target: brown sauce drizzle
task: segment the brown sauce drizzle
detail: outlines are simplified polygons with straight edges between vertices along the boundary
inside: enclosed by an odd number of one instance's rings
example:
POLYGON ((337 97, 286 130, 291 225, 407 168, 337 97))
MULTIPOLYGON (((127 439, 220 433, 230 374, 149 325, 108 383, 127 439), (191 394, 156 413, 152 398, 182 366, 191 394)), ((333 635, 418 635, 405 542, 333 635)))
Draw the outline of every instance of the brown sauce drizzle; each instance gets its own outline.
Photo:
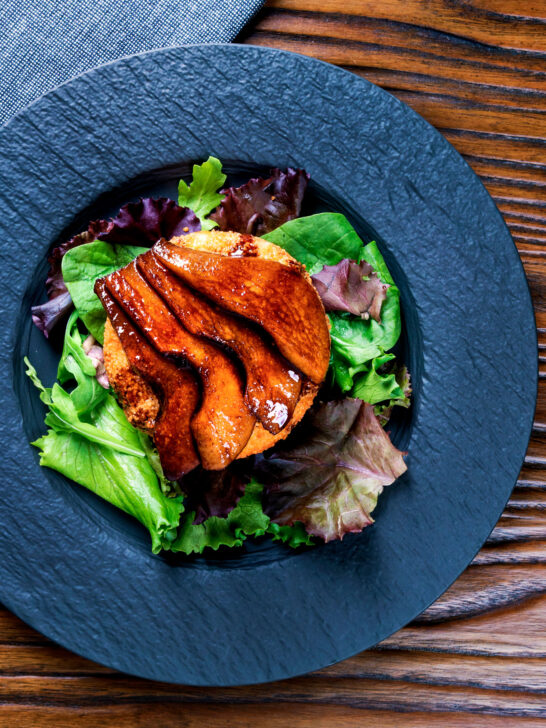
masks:
POLYGON ((126 267, 109 275, 104 280, 108 293, 113 297, 125 314, 138 328, 142 334, 155 349, 164 356, 181 357, 194 367, 200 378, 203 390, 201 406, 191 420, 191 429, 196 442, 203 468, 213 470, 222 469, 238 455, 250 437, 255 421, 244 400, 243 382, 237 369, 226 354, 216 347, 191 334, 177 320, 170 310, 141 275, 134 261, 126 267))
POLYGON ((137 257, 137 267, 148 282, 170 307, 183 326, 193 334, 215 341, 229 348, 238 358, 246 373, 245 401, 251 410, 269 432, 279 433, 291 418, 301 390, 301 375, 243 320, 230 315, 194 292, 161 263, 152 251, 137 257))
POLYGON ((198 466, 200 461, 193 442, 190 423, 199 402, 199 388, 194 375, 189 369, 180 368, 173 362, 159 354, 138 331, 125 315, 120 307, 109 293, 103 280, 96 281, 95 292, 101 301, 118 336, 132 368, 147 381, 158 392, 161 402, 161 409, 153 430, 153 440, 159 454, 161 463, 166 477, 171 480, 177 480, 198 466))
POLYGON ((281 353, 298 369, 315 383, 320 384, 324 378, 328 367, 330 350, 330 336, 323 306, 315 289, 299 269, 267 259, 226 256, 178 246, 160 240, 153 248, 154 253, 167 268, 186 283, 223 308, 253 321, 264 328, 272 337, 281 353))

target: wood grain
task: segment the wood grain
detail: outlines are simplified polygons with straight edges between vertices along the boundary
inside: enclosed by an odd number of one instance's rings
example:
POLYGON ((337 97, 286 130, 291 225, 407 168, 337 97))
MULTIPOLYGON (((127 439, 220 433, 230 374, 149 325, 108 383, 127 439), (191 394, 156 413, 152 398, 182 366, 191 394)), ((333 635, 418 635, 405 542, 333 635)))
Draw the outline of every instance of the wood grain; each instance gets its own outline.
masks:
POLYGON ((445 135, 480 177, 498 205, 518 247, 532 293, 537 322, 540 379, 534 429, 526 459, 511 498, 494 531, 469 568, 441 598, 412 623, 374 649, 312 675, 267 685, 215 690, 176 687, 129 678, 60 649, 0 608, 0 726, 65 726, 130 728, 188 726, 248 728, 353 728, 367 726, 519 728, 543 725, 546 715, 546 7, 544 0, 271 0, 239 41, 291 50, 335 63, 382 86, 419 112, 445 135))

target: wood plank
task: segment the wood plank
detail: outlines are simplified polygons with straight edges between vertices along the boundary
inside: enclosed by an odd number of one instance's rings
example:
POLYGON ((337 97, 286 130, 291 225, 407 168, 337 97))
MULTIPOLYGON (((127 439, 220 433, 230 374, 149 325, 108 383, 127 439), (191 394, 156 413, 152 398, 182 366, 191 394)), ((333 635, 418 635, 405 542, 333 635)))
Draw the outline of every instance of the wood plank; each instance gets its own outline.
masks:
POLYGON ((482 614, 546 592, 546 564, 495 564, 482 566, 470 566, 448 590, 415 621, 422 624, 461 617, 482 614))
POLYGON ((407 23, 468 39, 490 46, 527 51, 546 52, 546 41, 543 18, 540 12, 541 4, 537 3, 531 6, 528 15, 525 11, 525 5, 514 0, 497 0, 494 10, 487 10, 475 1, 455 4, 446 0, 429 0, 425 3, 415 0, 384 0, 380 3, 376 3, 371 0, 359 0, 357 4, 352 5, 344 0, 269 0, 269 7, 276 8, 353 15, 370 18, 380 18, 392 22, 407 23))
MULTIPOLYGON (((401 70, 422 76, 417 84, 398 83, 391 80, 381 83, 389 91, 395 93, 404 89, 426 90, 428 74, 434 69, 434 79, 450 78, 462 84, 465 77, 467 86, 458 90, 459 94, 464 90, 466 96, 477 98, 477 88, 473 90, 470 84, 481 85, 487 98, 498 101, 505 98, 513 105, 522 107, 524 94, 514 91, 517 76, 524 76, 525 91, 532 97, 524 103, 539 110, 544 108, 544 101, 540 94, 545 88, 544 78, 533 72, 519 72, 510 66, 506 69, 486 66, 469 61, 467 71, 464 61, 443 58, 424 52, 410 52, 389 47, 386 54, 384 46, 375 46, 343 40, 335 41, 323 38, 312 38, 267 32, 262 32, 252 36, 252 44, 264 47, 279 48, 303 55, 311 56, 355 72, 365 77, 372 76, 375 70, 386 67, 392 71, 401 70), (494 96, 492 91, 487 91, 487 86, 503 89, 494 96)), ((453 89, 453 85, 441 86, 444 92, 453 89)), ((398 71, 397 79, 402 78, 398 71)))
MULTIPOLYGON (((399 714, 390 712, 331 705, 305 705, 292 703, 252 705, 216 705, 160 702, 149 705, 136 703, 111 706, 63 707, 16 705, 0 705, 0 725, 10 727, 16 725, 20 728, 99 728, 148 728, 153 725, 162 728, 262 728, 363 728, 369 726, 379 726, 383 728, 400 728, 401 720, 399 714)), ((483 716, 474 713, 470 719, 468 715, 442 712, 405 712, 403 716, 403 728, 468 728, 470 724, 474 728, 543 728, 544 722, 539 718, 506 717, 493 715, 483 716)))
MULTIPOLYGON (((520 53, 492 48, 485 52, 474 44, 452 36, 441 36, 433 31, 413 25, 401 25, 367 17, 275 10, 270 9, 261 15, 251 37, 252 44, 279 47, 280 43, 288 44, 290 50, 315 57, 359 72, 385 74, 393 73, 401 80, 404 73, 419 74, 411 88, 416 91, 428 78, 442 81, 442 90, 457 88, 467 90, 470 84, 477 84, 486 94, 488 86, 499 95, 512 93, 514 97, 525 98, 530 107, 536 104, 543 108, 546 77, 540 56, 524 56, 520 53)), ((390 89, 398 86, 387 77, 378 76, 378 84, 390 89)), ((409 78, 404 85, 409 86, 409 78)))
POLYGON ((395 680, 444 686, 451 685, 461 687, 470 686, 488 689, 503 690, 518 690, 535 693, 546 692, 546 673, 543 659, 499 656, 474 656, 444 653, 435 653, 415 651, 374 649, 320 671, 320 675, 324 677, 395 680))
POLYGON ((510 605, 487 613, 450 621, 421 623, 415 622, 399 631, 381 643, 381 648, 398 650, 402 649, 474 655, 485 655, 526 658, 546 658, 546 632, 544 628, 544 615, 546 611, 546 593, 529 599, 517 601, 510 605))
POLYGON ((545 717, 546 699, 543 695, 515 690, 499 690, 460 686, 449 686, 392 680, 339 678, 323 677, 319 674, 275 683, 209 690, 161 683, 153 683, 123 676, 87 677, 4 677, 0 683, 0 702, 32 704, 38 694, 40 702, 52 705, 115 705, 137 700, 141 702, 160 702, 167 699, 174 703, 202 702, 204 692, 209 703, 255 703, 260 702, 334 704, 356 708, 363 707, 376 710, 413 711, 420 710, 477 713, 510 716, 545 717))

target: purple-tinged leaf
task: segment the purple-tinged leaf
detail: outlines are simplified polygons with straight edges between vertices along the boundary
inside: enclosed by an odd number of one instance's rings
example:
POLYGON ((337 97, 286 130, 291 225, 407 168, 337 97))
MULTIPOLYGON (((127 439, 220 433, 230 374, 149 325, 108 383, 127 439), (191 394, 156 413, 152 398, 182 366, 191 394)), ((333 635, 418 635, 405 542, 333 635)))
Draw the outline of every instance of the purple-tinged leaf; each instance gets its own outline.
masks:
POLYGON ((312 276, 313 282, 322 300, 326 311, 345 311, 366 319, 372 318, 381 323, 380 314, 382 305, 387 296, 388 285, 382 282, 370 264, 364 260, 359 263, 348 259, 344 259, 335 265, 325 265, 321 271, 312 276))
POLYGON ((299 520, 309 533, 329 541, 342 538, 347 532, 358 532, 373 522, 371 515, 380 493, 406 470, 401 451, 396 449, 374 415, 373 407, 357 399, 347 399, 325 403, 312 410, 292 437, 259 462, 256 476, 266 487, 265 511, 279 525, 291 525, 299 520))
POLYGON ((247 463, 239 460, 221 471, 207 471, 200 467, 189 473, 179 481, 181 489, 187 496, 185 503, 186 512, 195 511, 194 523, 198 524, 213 516, 224 518, 237 504, 244 492, 247 484, 250 480, 247 463))
POLYGON ((253 178, 239 188, 232 187, 221 191, 225 196, 217 209, 209 216, 221 229, 260 236, 299 216, 302 202, 307 185, 309 176, 304 170, 288 168, 286 172, 275 168, 269 178, 253 178))
POLYGON ((67 290, 66 292, 57 295, 45 303, 31 307, 31 313, 33 322, 42 332, 47 339, 56 324, 66 316, 72 308, 72 300, 67 290))
POLYGON ((46 290, 50 299, 67 292, 62 275, 62 260, 66 252, 75 247, 94 241, 101 232, 107 229, 108 222, 104 220, 97 220, 90 223, 87 230, 80 233, 53 249, 48 259, 50 267, 46 281, 46 290))
POLYGON ((201 230, 200 220, 190 208, 178 206, 173 200, 166 198, 153 199, 148 197, 133 203, 128 203, 121 208, 117 216, 110 221, 106 230, 100 233, 97 238, 111 243, 144 246, 150 247, 161 238, 171 239, 171 237, 201 230))

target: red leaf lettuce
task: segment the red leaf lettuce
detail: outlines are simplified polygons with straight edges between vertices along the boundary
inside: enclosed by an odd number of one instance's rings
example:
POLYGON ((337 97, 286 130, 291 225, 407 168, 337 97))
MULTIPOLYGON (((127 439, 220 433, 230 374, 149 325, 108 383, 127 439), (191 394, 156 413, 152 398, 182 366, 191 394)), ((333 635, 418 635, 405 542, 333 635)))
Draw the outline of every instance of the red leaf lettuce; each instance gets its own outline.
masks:
POLYGON ((363 259, 359 264, 353 260, 344 259, 335 265, 325 265, 321 271, 312 276, 313 282, 322 300, 326 311, 345 311, 358 316, 366 320, 372 318, 381 324, 380 312, 383 302, 386 298, 388 285, 382 282, 370 264, 363 259))
POLYGON ((221 190, 225 197, 218 207, 208 218, 216 222, 221 230, 228 230, 260 236, 299 216, 302 202, 309 176, 304 170, 288 168, 285 172, 276 168, 268 178, 253 178, 240 187, 221 190))
POLYGON ((106 230, 100 233, 97 238, 111 243, 126 244, 151 247, 160 238, 170 239, 171 237, 201 230, 201 224, 198 218, 190 208, 178 206, 173 200, 166 198, 145 198, 133 203, 128 203, 121 208, 117 216, 110 221, 106 230))
POLYGON ((384 487, 395 481, 406 469, 401 452, 396 449, 374 415, 373 407, 357 399, 347 399, 323 403, 307 416, 302 427, 285 443, 259 462, 257 477, 266 485, 266 500, 264 508, 273 521, 281 525, 290 525, 299 521, 304 525, 308 533, 329 541, 342 538, 347 532, 358 532, 373 522, 371 514, 384 487))

